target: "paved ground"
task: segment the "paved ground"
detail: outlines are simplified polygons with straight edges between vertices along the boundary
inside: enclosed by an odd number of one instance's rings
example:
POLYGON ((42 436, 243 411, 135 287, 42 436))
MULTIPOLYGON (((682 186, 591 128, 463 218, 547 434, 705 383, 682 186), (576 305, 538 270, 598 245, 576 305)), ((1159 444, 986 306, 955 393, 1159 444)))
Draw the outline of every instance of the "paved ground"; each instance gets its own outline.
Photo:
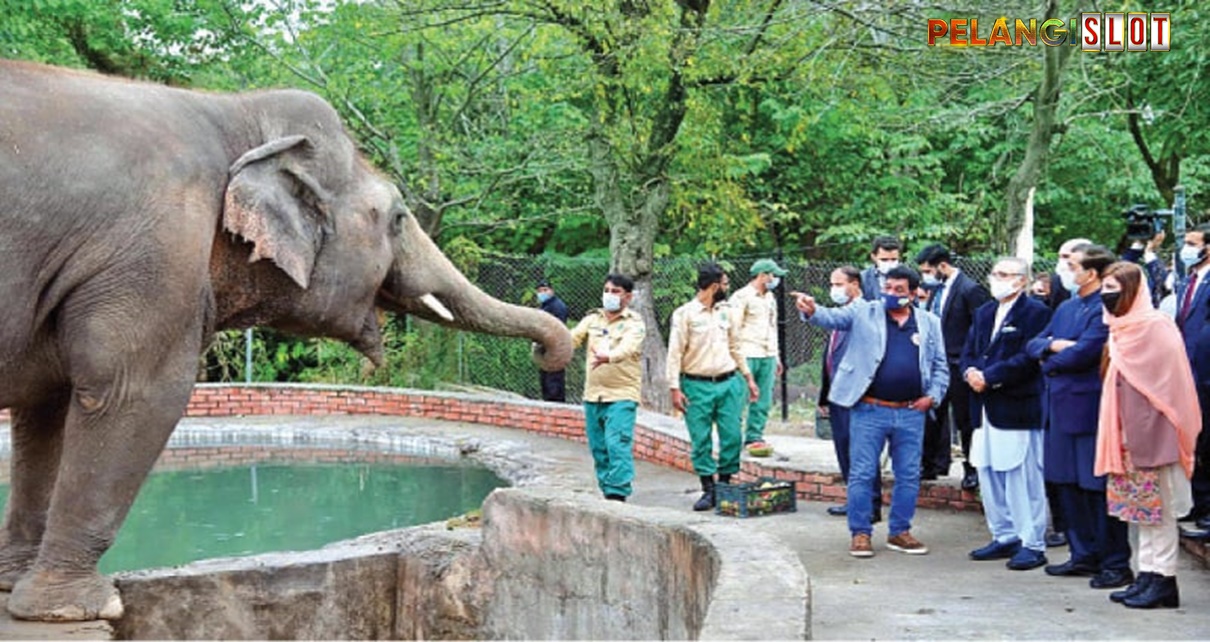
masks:
MULTIPOLYGON (((818 639, 1210 639, 1210 571, 1195 566, 1183 552, 1179 578, 1183 605, 1177 610, 1135 611, 1110 602, 1105 591, 1090 590, 1085 579, 1048 577, 1040 570, 1013 573, 998 562, 971 563, 965 555, 988 540, 985 524, 978 514, 937 511, 919 511, 912 532, 932 549, 928 556, 908 556, 884 549, 885 523, 875 530, 876 557, 862 560, 847 555, 848 533, 843 519, 826 515, 824 503, 801 502, 797 513, 742 520, 700 514, 701 519, 728 521, 738 529, 755 529, 776 536, 798 554, 811 577, 813 592, 813 635, 818 639)), ((593 493, 591 461, 585 445, 511 430, 401 418, 261 418, 245 420, 248 424, 291 423, 303 428, 318 423, 335 428, 398 426, 411 434, 456 435, 515 444, 514 453, 526 452, 545 463, 544 469, 587 494, 593 493)), ((633 503, 687 512, 697 496, 697 480, 692 475, 639 462, 633 503)), ((769 436, 780 455, 832 467, 831 444, 799 433, 769 436)), ((17 628, 0 617, 0 639, 43 637, 37 629, 17 628)), ((1065 561, 1068 552, 1063 548, 1049 551, 1052 562, 1065 561)), ((753 604, 753 627, 759 631, 760 604, 753 604)), ((74 632, 81 637, 105 637, 96 629, 74 632)), ((66 628, 45 637, 71 637, 66 628)), ((239 421, 224 419, 222 425, 237 426, 239 421)))

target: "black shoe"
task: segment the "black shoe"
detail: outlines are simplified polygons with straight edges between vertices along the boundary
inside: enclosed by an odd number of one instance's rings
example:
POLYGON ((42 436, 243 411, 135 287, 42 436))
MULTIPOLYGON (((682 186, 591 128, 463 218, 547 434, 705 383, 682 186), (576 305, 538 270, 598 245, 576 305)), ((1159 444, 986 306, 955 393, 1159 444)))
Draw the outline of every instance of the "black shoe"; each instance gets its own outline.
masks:
POLYGON ((705 475, 699 477, 703 493, 693 506, 694 511, 701 512, 711 510, 715 505, 715 483, 713 475, 705 475))
POLYGON ((987 561, 1013 558, 1021 548, 1021 540, 1015 539, 1009 542, 1000 542, 994 539, 988 544, 980 548, 971 551, 968 555, 971 560, 978 561, 987 561))
POLYGON ((847 505, 835 505, 827 508, 827 514, 833 516, 847 516, 847 505))
POLYGON ((1045 544, 1047 548, 1051 548, 1067 546, 1068 542, 1066 534, 1062 532, 1052 532, 1047 533, 1045 537, 1045 544))
POLYGON ((934 470, 930 469, 921 472, 920 479, 923 481, 933 481, 938 479, 938 473, 934 470))
POLYGON ((962 490, 973 491, 977 489, 979 485, 978 477, 976 473, 972 472, 965 473, 961 482, 961 486, 962 490))
POLYGON ((1098 567, 1086 562, 1077 562, 1070 560, 1066 562, 1058 565, 1048 565, 1045 569, 1046 574, 1053 576, 1065 577, 1089 577, 1097 575, 1099 571, 1098 567))
POLYGON ((605 494, 604 497, 607 500, 620 502, 625 503, 626 501, 626 496, 617 494, 605 494))
POLYGON ((1127 568, 1125 569, 1105 569, 1090 579, 1089 586, 1094 589, 1103 589, 1116 588, 1128 586, 1134 582, 1134 575, 1131 569, 1127 568))
POLYGON ((1011 570, 1023 571, 1033 569, 1045 565, 1048 560, 1043 552, 1025 548, 1021 548, 1006 564, 1006 567, 1011 570))
POLYGON ((1158 575, 1151 572, 1142 572, 1137 577, 1135 582, 1126 589, 1110 593, 1109 598, 1112 602, 1122 603, 1125 599, 1133 597, 1143 592, 1150 583, 1158 575))
POLYGON ((1179 608, 1179 590, 1174 576, 1168 576, 1156 575, 1143 591, 1132 597, 1124 599, 1122 603, 1129 608, 1179 608))

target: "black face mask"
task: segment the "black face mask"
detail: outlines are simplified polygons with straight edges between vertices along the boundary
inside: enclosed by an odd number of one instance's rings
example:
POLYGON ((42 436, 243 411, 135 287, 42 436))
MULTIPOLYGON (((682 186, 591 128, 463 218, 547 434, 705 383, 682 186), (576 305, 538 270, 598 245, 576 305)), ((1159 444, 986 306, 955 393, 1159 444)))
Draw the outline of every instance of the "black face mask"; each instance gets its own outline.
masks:
POLYGON ((718 303, 724 301, 727 296, 727 291, 721 288, 715 290, 713 294, 713 302, 718 303))
POLYGON ((1102 292, 1101 297, 1104 308, 1111 314, 1116 315, 1115 311, 1121 298, 1121 291, 1115 292, 1102 292))

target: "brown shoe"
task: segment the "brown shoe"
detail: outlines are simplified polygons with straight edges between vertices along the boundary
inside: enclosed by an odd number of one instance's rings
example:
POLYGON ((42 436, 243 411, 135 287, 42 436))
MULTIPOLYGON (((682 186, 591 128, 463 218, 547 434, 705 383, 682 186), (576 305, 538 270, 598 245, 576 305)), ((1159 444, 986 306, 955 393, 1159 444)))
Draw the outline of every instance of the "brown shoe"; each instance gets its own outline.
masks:
POLYGON ((851 556, 865 558, 874 556, 870 535, 861 533, 852 536, 850 548, 849 552, 851 556))
POLYGON ((924 544, 917 540, 907 531, 897 535, 889 536, 887 540, 887 548, 903 553, 915 555, 922 555, 928 553, 928 549, 924 544))

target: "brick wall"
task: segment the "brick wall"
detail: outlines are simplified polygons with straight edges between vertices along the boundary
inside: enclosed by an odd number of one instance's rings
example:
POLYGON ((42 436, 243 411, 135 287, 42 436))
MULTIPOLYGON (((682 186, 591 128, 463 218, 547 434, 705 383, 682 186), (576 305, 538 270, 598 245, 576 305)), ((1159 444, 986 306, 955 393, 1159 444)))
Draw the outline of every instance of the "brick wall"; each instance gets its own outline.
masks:
MULTIPOLYGON (((585 442, 583 413, 580 407, 520 399, 401 389, 281 384, 251 385, 198 384, 185 414, 190 417, 257 415, 355 415, 359 414, 419 417, 437 420, 464 422, 520 429, 548 436, 581 442, 585 442)), ((634 451, 636 459, 691 472, 690 447, 682 422, 659 414, 640 411, 634 434, 634 451)), ((791 461, 748 460, 742 464, 738 480, 747 481, 766 476, 796 482, 799 499, 838 502, 845 497, 844 483, 838 472, 809 470, 802 464, 791 461)), ((977 496, 952 486, 922 482, 918 505, 922 507, 979 511, 981 507, 977 496)), ((892 484, 888 481, 883 488, 888 493, 892 484)))

